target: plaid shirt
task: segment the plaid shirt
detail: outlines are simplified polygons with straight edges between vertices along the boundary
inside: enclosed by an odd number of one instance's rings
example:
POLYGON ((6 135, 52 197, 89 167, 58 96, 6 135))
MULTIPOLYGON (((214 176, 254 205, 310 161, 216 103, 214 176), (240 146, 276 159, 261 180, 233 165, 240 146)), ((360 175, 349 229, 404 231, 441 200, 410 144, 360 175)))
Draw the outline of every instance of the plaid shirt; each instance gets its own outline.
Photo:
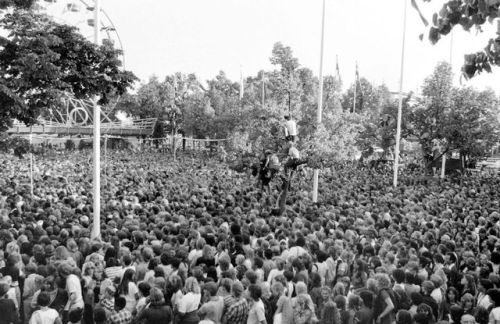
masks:
POLYGON ((114 298, 110 299, 102 299, 100 302, 103 308, 108 311, 113 312, 114 308, 114 298))
POLYGON ((234 299, 233 303, 230 305, 226 313, 226 315, 227 323, 236 324, 246 324, 247 319, 249 311, 249 307, 247 302, 245 298, 242 298, 238 299, 234 299))
POLYGON ((122 311, 112 313, 109 318, 108 321, 109 324, 131 324, 132 320, 132 315, 128 310, 124 309, 120 310, 122 311))

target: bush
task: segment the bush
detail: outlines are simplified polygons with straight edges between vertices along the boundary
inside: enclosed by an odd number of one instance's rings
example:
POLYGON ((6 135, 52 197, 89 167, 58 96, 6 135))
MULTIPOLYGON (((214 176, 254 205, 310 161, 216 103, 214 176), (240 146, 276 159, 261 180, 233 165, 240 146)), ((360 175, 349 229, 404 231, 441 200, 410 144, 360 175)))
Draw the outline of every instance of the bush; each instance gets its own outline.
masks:
POLYGON ((92 140, 89 141, 85 140, 81 139, 78 145, 78 148, 79 150, 92 149, 93 145, 92 140))
POLYGON ((24 155, 30 151, 30 145, 29 140, 25 139, 26 138, 14 137, 3 137, 0 141, 0 151, 3 152, 7 153, 12 150, 13 150, 14 155, 20 157, 18 158, 23 158, 24 155))
POLYGON ((130 144, 129 140, 122 138, 109 138, 107 142, 107 147, 111 149, 115 149, 124 150, 131 149, 132 147, 131 142, 130 144))
POLYGON ((74 141, 70 139, 68 139, 65 143, 65 149, 71 151, 75 149, 76 147, 76 145, 74 141))

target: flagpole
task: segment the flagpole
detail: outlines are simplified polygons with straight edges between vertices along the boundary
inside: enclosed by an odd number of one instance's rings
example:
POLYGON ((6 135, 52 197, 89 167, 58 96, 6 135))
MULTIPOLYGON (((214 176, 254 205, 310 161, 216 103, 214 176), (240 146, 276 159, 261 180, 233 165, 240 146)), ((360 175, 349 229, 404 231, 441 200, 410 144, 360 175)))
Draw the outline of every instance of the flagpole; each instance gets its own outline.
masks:
MULTIPOLYGON (((322 15, 321 39, 320 56, 319 81, 318 100, 317 113, 316 117, 318 126, 321 124, 322 120, 323 91, 323 63, 324 41, 324 37, 325 15, 325 8, 326 2, 327 1, 323 0, 322 15)), ((313 188, 312 199, 315 204, 318 200, 319 176, 319 169, 315 168, 313 174, 313 188)))
POLYGON ((400 152, 401 123, 402 119, 403 92, 403 85, 404 67, 405 49, 406 29, 407 7, 407 0, 404 0, 404 13, 403 28, 402 47, 401 58, 399 90, 399 97, 398 114, 397 123, 396 142, 394 162, 394 174, 393 183, 394 187, 397 187, 398 181, 399 156, 400 152))
MULTIPOLYGON (((93 225, 91 235, 91 239, 100 238, 100 134, 101 136, 100 127, 100 119, 101 113, 97 97, 94 99, 93 116, 94 114, 93 126, 93 201, 93 220, 92 218, 93 225)), ((100 39, 100 0, 95 0, 94 13, 94 38, 95 44, 99 47, 100 39)))

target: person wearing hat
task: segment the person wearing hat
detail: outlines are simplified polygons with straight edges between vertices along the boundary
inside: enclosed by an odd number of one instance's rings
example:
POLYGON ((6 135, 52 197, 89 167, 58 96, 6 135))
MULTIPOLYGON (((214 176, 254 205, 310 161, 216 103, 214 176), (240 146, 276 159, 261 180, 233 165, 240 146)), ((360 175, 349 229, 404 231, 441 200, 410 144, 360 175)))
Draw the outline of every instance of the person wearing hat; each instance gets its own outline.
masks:
POLYGON ((15 324, 19 323, 19 316, 15 304, 12 300, 7 298, 7 294, 11 287, 6 283, 2 282, 0 284, 0 324, 9 324, 13 323, 15 324))
POLYGON ((164 296, 161 290, 157 288, 153 287, 150 291, 149 296, 149 305, 144 309, 134 318, 134 322, 139 323, 148 324, 165 323, 167 324, 172 323, 173 318, 173 314, 172 310, 169 306, 165 304, 164 296))

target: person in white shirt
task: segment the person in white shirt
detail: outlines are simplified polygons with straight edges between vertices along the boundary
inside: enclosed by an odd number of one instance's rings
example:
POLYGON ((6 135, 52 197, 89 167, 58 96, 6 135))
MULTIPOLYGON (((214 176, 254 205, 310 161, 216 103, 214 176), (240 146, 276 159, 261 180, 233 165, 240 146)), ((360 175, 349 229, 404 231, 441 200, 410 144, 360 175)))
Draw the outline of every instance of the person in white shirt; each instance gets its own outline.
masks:
POLYGON ((84 308, 84 303, 81 284, 80 279, 76 275, 72 273, 73 269, 68 263, 63 263, 59 266, 58 271, 60 276, 65 279, 66 283, 66 290, 68 294, 69 298, 68 302, 65 308, 68 312, 84 308))
POLYGON ((288 145, 289 145, 288 154, 289 159, 287 161, 284 166, 285 170, 285 173, 288 177, 290 179, 292 178, 294 171, 296 171, 301 165, 306 163, 306 161, 301 159, 299 150, 295 147, 294 143, 290 141, 288 145))
POLYGON ((285 128, 284 126, 285 134, 285 139, 288 141, 295 141, 297 137, 297 126, 295 121, 288 115, 286 116, 285 117, 285 128))
POLYGON ((40 309, 34 312, 29 320, 29 324, 62 324, 59 314, 56 310, 48 307, 50 303, 50 297, 46 292, 41 292, 37 298, 37 303, 40 307, 40 309))

